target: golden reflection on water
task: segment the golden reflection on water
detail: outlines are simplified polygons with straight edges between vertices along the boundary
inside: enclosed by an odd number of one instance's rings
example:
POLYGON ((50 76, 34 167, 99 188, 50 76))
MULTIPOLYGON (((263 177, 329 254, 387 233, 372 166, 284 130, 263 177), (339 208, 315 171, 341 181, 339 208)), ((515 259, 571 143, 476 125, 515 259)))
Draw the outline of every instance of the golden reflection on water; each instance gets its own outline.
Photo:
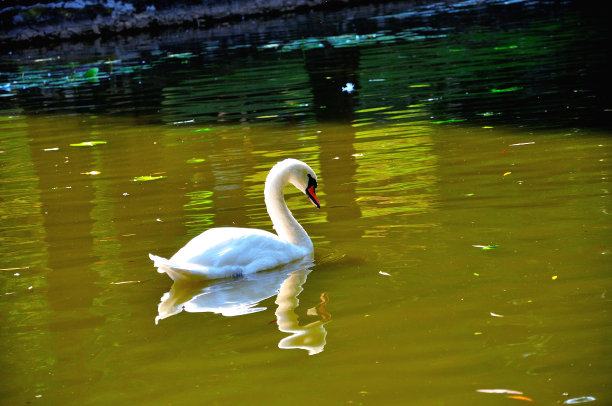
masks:
POLYGON ((428 211, 433 208, 434 189, 437 181, 435 172, 436 158, 432 150, 433 142, 430 137, 433 130, 431 126, 423 122, 383 127, 377 126, 371 130, 363 129, 356 133, 357 148, 356 154, 360 162, 358 170, 360 181, 356 192, 358 201, 363 208, 362 213, 364 217, 396 216, 394 222, 401 221, 402 216, 428 211))
MULTIPOLYGON (((197 126, 153 124, 126 119, 93 116, 27 117, 16 114, 2 122, 1 152, 2 197, 0 204, 2 341, 7 367, 1 378, 13 388, 6 398, 17 403, 41 394, 53 404, 65 397, 58 388, 70 388, 72 399, 95 398, 98 405, 110 401, 118 383, 131 382, 129 390, 168 401, 176 392, 176 373, 188 372, 180 386, 192 401, 213 401, 221 391, 228 401, 245 400, 233 387, 247 387, 261 399, 276 403, 260 388, 277 381, 288 392, 306 395, 305 387, 318 386, 332 369, 339 385, 332 391, 323 390, 327 400, 338 404, 374 396, 379 404, 393 400, 385 392, 446 403, 455 393, 463 393, 460 404, 482 401, 467 394, 480 387, 513 387, 539 399, 562 400, 564 391, 603 398, 599 392, 608 362, 601 356, 609 329, 605 323, 609 261, 609 141, 606 134, 528 134, 500 129, 456 128, 418 122, 413 126, 375 123, 365 117, 359 126, 334 124, 214 126, 204 131, 197 126), (216 225, 270 228, 263 200, 263 180, 272 163, 289 156, 305 160, 319 173, 322 209, 317 211, 292 192, 287 195, 289 207, 314 240, 317 259, 312 267, 281 274, 240 309, 250 315, 227 317, 212 313, 227 303, 198 303, 198 298, 223 292, 220 286, 172 287, 167 294, 169 279, 156 274, 145 253, 171 254, 194 234, 216 225), (590 380, 575 383, 575 367, 590 380), (485 252, 473 245, 499 245, 485 252), (106 141, 88 146, 70 146, 88 141, 106 141), (411 382, 396 382, 389 377, 408 377, 411 382), (278 347, 307 350, 278 352, 278 347), (207 387, 201 379, 216 383, 207 387), (194 388, 206 386, 206 394, 194 388)), ((244 299, 239 280, 226 282, 244 299)))

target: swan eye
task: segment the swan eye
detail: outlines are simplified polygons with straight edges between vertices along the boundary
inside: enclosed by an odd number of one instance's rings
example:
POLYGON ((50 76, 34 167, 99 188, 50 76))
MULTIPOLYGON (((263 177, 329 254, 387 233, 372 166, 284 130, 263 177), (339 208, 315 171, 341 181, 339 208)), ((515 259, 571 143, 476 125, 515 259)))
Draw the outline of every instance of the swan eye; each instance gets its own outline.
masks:
POLYGON ((317 187, 317 183, 316 179, 315 179, 310 175, 312 174, 307 174, 308 180, 308 188, 310 188, 312 186, 317 187))

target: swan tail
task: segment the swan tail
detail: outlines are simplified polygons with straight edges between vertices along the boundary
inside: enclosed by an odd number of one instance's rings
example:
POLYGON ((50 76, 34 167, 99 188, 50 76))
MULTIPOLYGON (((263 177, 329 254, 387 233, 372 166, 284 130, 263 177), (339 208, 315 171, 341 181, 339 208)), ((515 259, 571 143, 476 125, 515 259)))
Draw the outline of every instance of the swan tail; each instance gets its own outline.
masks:
POLYGON ((188 278, 188 271, 185 270, 178 267, 167 259, 162 257, 157 256, 149 253, 149 258, 153 261, 154 265, 159 273, 166 273, 173 281, 184 280, 188 279, 193 280, 193 273, 188 278))
POLYGON ((169 267, 171 266, 169 261, 165 258, 161 257, 151 254, 149 254, 149 258, 153 261, 154 265, 154 266, 158 268, 158 272, 163 273, 164 273, 164 271, 159 269, 165 267, 169 267))
POLYGON ((208 267, 191 264, 184 266, 172 262, 168 259, 151 254, 149 254, 149 257, 153 262, 159 273, 165 273, 174 281, 190 281, 192 282, 219 278, 218 276, 211 273, 208 267))

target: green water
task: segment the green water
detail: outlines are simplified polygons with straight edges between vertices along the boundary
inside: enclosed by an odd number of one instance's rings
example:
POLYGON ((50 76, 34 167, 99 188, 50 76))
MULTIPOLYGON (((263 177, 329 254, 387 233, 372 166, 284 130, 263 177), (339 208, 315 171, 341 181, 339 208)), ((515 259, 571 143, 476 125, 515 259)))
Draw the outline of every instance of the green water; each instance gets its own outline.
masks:
POLYGON ((566 37, 572 26, 556 15, 502 32, 485 27, 442 37, 430 35, 405 41, 405 28, 384 39, 319 51, 314 38, 293 49, 299 38, 265 39, 247 55, 223 55, 197 68, 212 54, 199 49, 175 58, 146 59, 149 69, 121 73, 101 70, 99 81, 5 88, 0 125, 0 340, 1 349, 0 398, 2 404, 121 405, 397 404, 430 405, 610 403, 610 298, 610 133, 595 75, 577 74, 587 52, 566 37), (203 292, 214 301, 228 289, 246 293, 248 281, 239 279, 194 286, 176 286, 153 267, 147 253, 169 257, 192 237, 212 226, 271 228, 263 200, 263 183, 271 165, 288 156, 306 161, 319 175, 320 211, 296 190, 286 189, 287 204, 314 241, 315 264, 265 275, 253 283, 270 286, 255 304, 259 311, 234 317, 196 309, 203 292), (513 31, 513 47, 495 49, 491 44, 513 31), (546 32, 547 46, 543 48, 533 30, 546 32), (340 89, 349 81, 357 86, 352 94, 340 89), (489 59, 514 61, 502 69, 489 59), (420 56, 411 68, 402 57, 420 56), (551 71, 570 81, 550 78, 551 71))

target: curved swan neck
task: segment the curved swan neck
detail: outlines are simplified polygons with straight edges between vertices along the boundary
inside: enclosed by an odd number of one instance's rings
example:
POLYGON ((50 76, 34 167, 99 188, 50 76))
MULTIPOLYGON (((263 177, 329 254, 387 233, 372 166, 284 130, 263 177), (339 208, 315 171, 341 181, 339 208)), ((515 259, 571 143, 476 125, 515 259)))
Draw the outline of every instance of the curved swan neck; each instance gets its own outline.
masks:
POLYGON ((292 244, 313 250, 313 245, 308 235, 304 229, 295 219, 285 203, 283 192, 284 188, 289 182, 289 168, 281 163, 272 168, 266 179, 264 192, 266 207, 274 228, 280 238, 292 244))

